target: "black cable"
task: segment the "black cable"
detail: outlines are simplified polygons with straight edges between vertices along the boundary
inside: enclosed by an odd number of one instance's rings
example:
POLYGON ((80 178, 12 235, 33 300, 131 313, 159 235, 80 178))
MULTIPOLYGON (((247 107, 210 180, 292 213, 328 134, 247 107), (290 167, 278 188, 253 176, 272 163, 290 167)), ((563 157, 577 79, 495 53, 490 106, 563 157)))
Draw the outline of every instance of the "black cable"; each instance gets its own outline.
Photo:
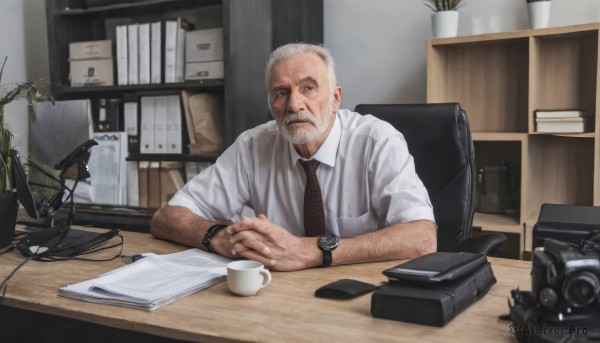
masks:
POLYGON ((124 237, 120 234, 116 234, 120 238, 120 242, 114 244, 106 247, 98 247, 107 243, 109 240, 99 243, 91 248, 92 249, 75 256, 62 258, 63 257, 51 256, 40 256, 37 251, 34 255, 28 257, 24 260, 16 267, 11 272, 3 281, 0 285, 1 294, 0 295, 0 305, 2 305, 8 286, 9 281, 16 273, 16 272, 28 262, 35 259, 35 260, 43 262, 54 262, 70 260, 77 260, 95 262, 101 262, 110 261, 122 256, 122 254, 124 243, 124 237), (77 256, 85 255, 108 249, 120 246, 119 252, 110 258, 102 259, 81 258, 77 256))
POLYGON ((90 247, 87 251, 80 253, 77 255, 64 257, 60 256, 51 256, 53 255, 45 256, 41 256, 36 259, 37 261, 46 262, 50 262, 72 260, 91 261, 95 261, 99 262, 108 261, 114 260, 122 255, 123 248, 123 244, 124 240, 121 234, 115 235, 120 238, 120 242, 109 246, 103 247, 99 246, 106 244, 109 240, 101 242, 94 246, 90 247), (119 252, 114 256, 109 258, 103 259, 97 259, 83 258, 78 256, 86 255, 109 249, 113 248, 115 247, 120 247, 119 252))

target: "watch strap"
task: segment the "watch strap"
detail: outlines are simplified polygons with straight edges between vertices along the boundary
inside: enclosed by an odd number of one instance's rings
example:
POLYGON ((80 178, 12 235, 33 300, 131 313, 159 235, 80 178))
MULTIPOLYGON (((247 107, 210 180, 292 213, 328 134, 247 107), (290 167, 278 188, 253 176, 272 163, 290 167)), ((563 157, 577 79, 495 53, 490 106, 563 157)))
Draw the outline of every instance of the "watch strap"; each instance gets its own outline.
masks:
POLYGON ((332 265, 332 251, 338 247, 339 243, 339 237, 335 235, 331 234, 326 234, 319 237, 317 242, 319 248, 323 254, 323 259, 321 267, 326 267, 332 265))
POLYGON ((210 247, 210 243, 213 237, 219 232, 227 227, 229 225, 223 224, 213 224, 207 231, 204 235, 202 241, 202 243, 205 247, 207 252, 214 252, 210 247))
POLYGON ((323 250, 322 248, 323 256, 323 261, 321 266, 325 267, 326 266, 330 266, 332 263, 332 251, 328 249, 327 250, 323 250))

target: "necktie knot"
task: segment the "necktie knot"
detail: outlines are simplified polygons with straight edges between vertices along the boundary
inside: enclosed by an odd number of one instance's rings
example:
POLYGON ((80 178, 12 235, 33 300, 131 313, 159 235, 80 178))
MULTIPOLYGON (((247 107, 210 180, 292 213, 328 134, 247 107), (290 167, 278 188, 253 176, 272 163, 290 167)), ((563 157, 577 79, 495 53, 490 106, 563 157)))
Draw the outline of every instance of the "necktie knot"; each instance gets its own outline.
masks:
POLYGON ((309 161, 304 161, 301 163, 304 169, 307 176, 310 174, 312 175, 316 175, 316 171, 320 163, 319 161, 315 160, 307 160, 309 161))

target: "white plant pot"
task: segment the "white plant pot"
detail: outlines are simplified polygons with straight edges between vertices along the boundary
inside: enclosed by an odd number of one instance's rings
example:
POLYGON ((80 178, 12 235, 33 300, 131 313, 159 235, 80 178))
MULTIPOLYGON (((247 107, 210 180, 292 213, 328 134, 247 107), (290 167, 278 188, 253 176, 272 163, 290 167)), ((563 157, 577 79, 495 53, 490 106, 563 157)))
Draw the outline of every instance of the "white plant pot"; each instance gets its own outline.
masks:
POLYGON ((458 29, 459 13, 458 11, 440 11, 432 14, 431 22, 432 24, 432 29, 434 38, 443 38, 456 37, 458 29))
POLYGON ((536 29, 541 28, 545 28, 549 26, 550 13, 551 5, 551 1, 549 0, 547 1, 541 1, 528 3, 528 9, 529 21, 532 29, 536 29))

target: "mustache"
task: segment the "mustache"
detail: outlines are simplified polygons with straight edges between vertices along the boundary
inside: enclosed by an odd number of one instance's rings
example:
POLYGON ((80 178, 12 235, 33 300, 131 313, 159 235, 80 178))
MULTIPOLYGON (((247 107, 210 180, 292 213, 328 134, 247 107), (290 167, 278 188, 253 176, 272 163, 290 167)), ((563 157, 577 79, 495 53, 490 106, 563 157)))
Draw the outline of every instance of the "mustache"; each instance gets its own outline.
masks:
POLYGON ((286 125, 296 121, 305 121, 310 123, 313 125, 317 124, 310 114, 307 114, 303 112, 290 112, 288 113, 287 113, 283 120, 283 124, 286 125))

